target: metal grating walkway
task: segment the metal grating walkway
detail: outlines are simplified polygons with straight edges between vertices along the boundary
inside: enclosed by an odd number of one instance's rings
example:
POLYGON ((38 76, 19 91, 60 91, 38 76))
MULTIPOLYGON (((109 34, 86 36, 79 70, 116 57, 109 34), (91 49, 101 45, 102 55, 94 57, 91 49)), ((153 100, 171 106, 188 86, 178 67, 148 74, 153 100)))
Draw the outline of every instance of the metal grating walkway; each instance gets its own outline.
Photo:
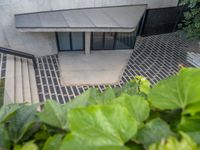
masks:
MULTIPOLYGON (((146 37, 138 37, 135 47, 124 72, 119 84, 114 86, 120 86, 134 78, 134 76, 139 75, 145 76, 147 78, 154 84, 160 80, 177 73, 179 69, 180 65, 183 66, 193 66, 187 62, 187 53, 185 50, 187 46, 187 42, 177 37, 175 33, 170 34, 166 34, 146 37)), ((40 101, 42 102, 48 99, 53 99, 61 103, 65 103, 86 90, 91 87, 99 88, 100 92, 106 88, 105 85, 93 86, 69 86, 65 87, 61 86, 60 82, 58 64, 59 66, 57 55, 53 55, 51 56, 41 57, 37 59, 37 61, 39 68, 36 72, 36 77, 39 94, 40 101)))

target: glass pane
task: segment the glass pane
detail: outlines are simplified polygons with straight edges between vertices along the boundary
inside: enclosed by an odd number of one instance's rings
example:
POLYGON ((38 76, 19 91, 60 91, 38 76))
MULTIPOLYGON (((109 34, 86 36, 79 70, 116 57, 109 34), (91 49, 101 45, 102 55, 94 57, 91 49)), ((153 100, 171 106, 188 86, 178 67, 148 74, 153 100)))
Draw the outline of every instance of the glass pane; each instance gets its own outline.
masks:
POLYGON ((58 33, 58 42, 60 50, 71 50, 70 43, 70 38, 69 34, 70 36, 69 32, 62 32, 58 33))
POLYGON ((83 50, 84 49, 83 44, 84 40, 83 42, 83 33, 81 32, 73 32, 71 33, 72 37, 72 49, 75 50, 83 50))
POLYGON ((132 33, 117 33, 116 43, 116 47, 114 48, 119 49, 129 49, 133 48, 135 39, 135 32, 130 32, 132 33))
POLYGON ((103 49, 103 33, 101 32, 95 32, 93 33, 93 37, 92 42, 93 40, 92 47, 94 49, 103 49))
POLYGON ((104 49, 113 49, 114 44, 114 40, 115 34, 114 32, 106 32, 105 35, 105 43, 104 47, 105 45, 104 49))

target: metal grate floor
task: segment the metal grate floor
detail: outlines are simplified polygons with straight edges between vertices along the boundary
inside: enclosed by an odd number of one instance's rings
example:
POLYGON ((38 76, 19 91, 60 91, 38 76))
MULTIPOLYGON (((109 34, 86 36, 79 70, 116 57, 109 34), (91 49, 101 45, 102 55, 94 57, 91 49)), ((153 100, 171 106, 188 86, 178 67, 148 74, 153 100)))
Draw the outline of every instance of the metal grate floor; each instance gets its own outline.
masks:
MULTIPOLYGON (((153 85, 160 80, 175 74, 179 71, 179 66, 193 66, 187 62, 187 53, 185 50, 187 46, 187 42, 186 42, 181 39, 177 37, 175 33, 170 33, 172 34, 167 34, 151 36, 147 37, 138 37, 135 47, 131 56, 121 79, 118 85, 113 86, 121 86, 132 79, 137 75, 141 75, 145 77, 150 80, 153 85)), ((80 94, 89 88, 94 87, 99 88, 100 91, 103 91, 106 87, 105 85, 93 86, 61 86, 58 66, 59 66, 57 55, 53 55, 51 56, 41 57, 37 59, 38 67, 39 68, 36 72, 36 77, 39 94, 40 101, 42 102, 48 99, 53 99, 63 104, 71 100, 76 96, 80 94)))

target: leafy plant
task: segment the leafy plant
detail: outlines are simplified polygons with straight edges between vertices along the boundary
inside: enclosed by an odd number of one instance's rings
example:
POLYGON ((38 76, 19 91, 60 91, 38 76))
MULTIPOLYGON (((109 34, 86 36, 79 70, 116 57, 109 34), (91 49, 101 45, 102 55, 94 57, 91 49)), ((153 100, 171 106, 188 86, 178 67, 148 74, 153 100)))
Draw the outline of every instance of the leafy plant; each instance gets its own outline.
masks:
POLYGON ((151 145, 149 149, 150 150, 198 150, 197 144, 186 134, 182 132, 181 131, 181 135, 182 137, 180 141, 176 138, 174 137, 170 137, 166 139, 163 139, 160 143, 151 145))
POLYGON ((38 105, 17 104, 7 105, 0 108, 0 148, 4 150, 14 149, 15 150, 22 150, 26 149, 33 150, 52 150, 56 149, 61 150, 69 149, 76 150, 141 150, 145 149, 154 150, 180 150, 195 150, 199 148, 200 140, 200 69, 192 68, 183 68, 177 75, 164 80, 155 85, 151 85, 149 81, 142 77, 138 77, 121 88, 107 88, 103 93, 96 89, 90 89, 76 98, 71 102, 62 105, 52 100, 48 100, 46 103, 42 104, 42 109, 38 112, 38 105))
POLYGON ((181 29, 186 33, 188 38, 196 38, 200 39, 200 0, 181 0, 181 4, 184 5, 188 6, 190 8, 189 11, 188 11, 184 13, 184 19, 182 25, 180 26, 184 28, 181 29))

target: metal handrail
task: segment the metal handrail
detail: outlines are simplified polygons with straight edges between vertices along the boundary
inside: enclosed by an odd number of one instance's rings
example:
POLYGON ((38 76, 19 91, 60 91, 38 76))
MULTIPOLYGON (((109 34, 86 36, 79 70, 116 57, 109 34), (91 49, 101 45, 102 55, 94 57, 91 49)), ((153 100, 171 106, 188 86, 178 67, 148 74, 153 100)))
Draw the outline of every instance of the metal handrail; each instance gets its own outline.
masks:
POLYGON ((0 47, 0 52, 3 53, 17 56, 22 57, 29 59, 32 59, 33 63, 34 69, 37 69, 37 64, 35 56, 32 54, 27 53, 19 51, 6 48, 0 47))

